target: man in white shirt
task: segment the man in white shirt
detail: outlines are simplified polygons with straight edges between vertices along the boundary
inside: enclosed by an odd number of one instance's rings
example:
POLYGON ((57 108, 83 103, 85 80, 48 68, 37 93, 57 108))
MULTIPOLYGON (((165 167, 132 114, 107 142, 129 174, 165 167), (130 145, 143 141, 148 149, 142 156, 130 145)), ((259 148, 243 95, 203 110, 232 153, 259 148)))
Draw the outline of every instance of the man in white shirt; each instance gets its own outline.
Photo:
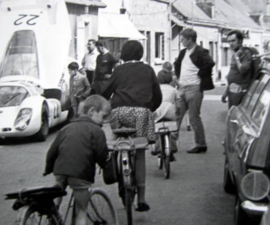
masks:
POLYGON ((88 80, 90 84, 90 86, 93 82, 94 72, 96 68, 96 59, 99 54, 99 53, 96 48, 96 41, 93 39, 89 39, 88 42, 87 47, 89 52, 86 54, 85 55, 82 61, 82 65, 86 73, 88 80))
POLYGON ((207 145, 206 143, 204 129, 200 114, 201 106, 205 90, 210 90, 214 88, 212 77, 212 68, 215 64, 214 62, 208 53, 208 50, 204 49, 196 44, 197 37, 197 33, 193 29, 187 28, 180 33, 180 39, 182 43, 185 48, 180 51, 179 55, 174 64, 176 76, 179 78, 179 85, 178 94, 176 102, 176 113, 178 125, 180 130, 181 123, 184 116, 187 110, 189 114, 190 122, 195 134, 195 140, 196 146, 192 149, 186 152, 191 153, 203 153, 207 151, 207 145))

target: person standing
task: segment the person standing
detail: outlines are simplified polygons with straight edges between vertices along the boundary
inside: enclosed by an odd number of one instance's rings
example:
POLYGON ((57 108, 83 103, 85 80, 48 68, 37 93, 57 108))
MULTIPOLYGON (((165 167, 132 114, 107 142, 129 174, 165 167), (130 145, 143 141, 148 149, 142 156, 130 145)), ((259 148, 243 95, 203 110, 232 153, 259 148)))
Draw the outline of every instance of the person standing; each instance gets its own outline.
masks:
POLYGON ((207 146, 205 138, 205 134, 203 125, 200 114, 201 106, 204 94, 204 91, 214 89, 214 85, 212 79, 212 69, 215 64, 209 54, 207 50, 201 47, 196 44, 197 37, 197 33, 193 29, 187 28, 180 33, 180 38, 181 42, 185 48, 180 51, 179 55, 174 64, 176 76, 179 78, 179 87, 177 95, 176 104, 176 114, 178 125, 178 130, 180 130, 181 123, 184 116, 187 110, 189 115, 191 125, 194 131, 195 135, 195 140, 196 146, 192 149, 186 152, 191 153, 202 153, 207 151, 207 146))
POLYGON ((93 81, 94 73, 96 66, 96 60, 99 53, 98 52, 96 49, 96 41, 93 39, 89 39, 88 42, 87 46, 88 52, 84 57, 82 61, 82 65, 86 73, 86 75, 90 85, 92 85, 93 81))
POLYGON ((228 102, 229 108, 233 105, 237 105, 240 103, 242 95, 249 85, 252 79, 252 55, 249 49, 244 47, 243 46, 243 34, 238 30, 233 30, 228 33, 227 38, 228 41, 230 45, 231 50, 235 51, 234 52, 231 59, 230 69, 227 78, 228 86, 225 91, 223 95, 221 100, 223 103, 227 102, 227 96, 228 98, 228 102), (240 86, 242 93, 238 94, 229 94, 229 88, 232 83, 238 84, 240 86))
POLYGON ((105 88, 108 82, 108 80, 111 76, 113 70, 116 65, 117 65, 118 61, 106 48, 105 43, 101 42, 102 41, 97 41, 96 44, 97 49, 100 53, 97 58, 96 63, 96 67, 94 79, 94 85, 95 93, 100 95, 105 88))
POLYGON ((79 104, 83 101, 90 95, 90 91, 91 91, 90 85, 85 75, 80 73, 79 70, 78 72, 79 67, 78 63, 74 62, 73 62, 68 65, 68 69, 70 76, 70 97, 71 103, 73 120, 74 119, 77 117, 78 117, 79 111, 78 113, 79 104))

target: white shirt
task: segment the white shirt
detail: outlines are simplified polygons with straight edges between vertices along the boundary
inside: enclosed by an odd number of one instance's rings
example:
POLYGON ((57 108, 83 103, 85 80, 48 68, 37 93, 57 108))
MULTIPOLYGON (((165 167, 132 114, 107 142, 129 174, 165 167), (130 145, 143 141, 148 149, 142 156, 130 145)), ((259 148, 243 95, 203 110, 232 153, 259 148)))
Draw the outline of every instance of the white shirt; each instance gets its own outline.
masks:
POLYGON ((198 75, 199 68, 191 61, 190 56, 194 50, 196 46, 196 45, 191 49, 186 49, 186 52, 181 64, 181 74, 179 82, 179 84, 184 86, 189 85, 193 85, 200 84, 200 79, 198 75))
POLYGON ((84 57, 82 61, 82 64, 86 71, 87 70, 94 71, 96 67, 96 59, 99 54, 97 50, 95 49, 94 48, 93 52, 89 53, 87 53, 84 57))

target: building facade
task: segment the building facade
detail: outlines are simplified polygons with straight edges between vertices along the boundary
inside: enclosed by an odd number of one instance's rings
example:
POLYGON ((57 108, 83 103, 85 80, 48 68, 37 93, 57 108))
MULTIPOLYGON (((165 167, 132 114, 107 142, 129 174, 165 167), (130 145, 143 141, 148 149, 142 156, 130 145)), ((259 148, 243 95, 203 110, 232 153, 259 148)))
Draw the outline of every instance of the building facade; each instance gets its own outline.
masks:
POLYGON ((70 57, 75 58, 80 63, 84 55, 87 50, 86 45, 88 39, 98 39, 98 17, 99 9, 107 6, 99 0, 65 0, 67 6, 71 28, 72 34, 69 52, 70 57))
MULTIPOLYGON (((144 47, 144 55, 142 60, 151 65, 157 73, 161 68, 164 61, 169 61, 170 54, 170 34, 169 5, 169 1, 161 0, 113 0, 115 1, 107 0, 103 0, 104 3, 108 5, 108 7, 100 11, 102 12, 109 13, 120 14, 120 9, 125 12, 125 14, 134 25, 141 34, 143 34, 144 38, 136 40, 140 40, 144 47)), ((118 45, 119 49, 125 41, 122 40, 121 44, 118 45)), ((126 38, 129 39, 135 39, 133 38, 126 38)))

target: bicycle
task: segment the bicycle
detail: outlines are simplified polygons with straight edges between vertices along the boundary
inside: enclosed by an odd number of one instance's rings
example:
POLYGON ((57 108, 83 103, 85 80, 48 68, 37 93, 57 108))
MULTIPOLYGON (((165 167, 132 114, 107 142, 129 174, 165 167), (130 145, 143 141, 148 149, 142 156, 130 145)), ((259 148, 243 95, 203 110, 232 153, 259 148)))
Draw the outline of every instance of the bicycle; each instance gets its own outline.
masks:
POLYGON ((177 131, 177 123, 174 121, 160 121, 162 122, 155 123, 155 133, 159 135, 159 139, 161 148, 161 152, 158 155, 158 168, 161 169, 163 168, 164 170, 164 177, 167 179, 169 179, 170 175, 170 166, 172 151, 170 142, 170 138, 171 132, 177 131))
MULTIPOLYGON (((10 193, 6 194, 6 200, 15 199, 15 203, 13 205, 13 209, 18 212, 15 225, 63 225, 70 220, 71 220, 70 224, 74 225, 76 216, 75 213, 75 206, 73 194, 71 194, 66 212, 63 220, 54 201, 55 198, 64 196, 68 193, 61 188, 56 186, 50 187, 38 187, 23 189, 17 192, 10 193), (69 218, 70 214, 69 213, 72 208, 71 219, 69 218)), ((87 216, 89 224, 100 225, 118 225, 118 219, 114 208, 109 197, 102 189, 98 188, 89 188, 89 203, 88 205, 87 216)))
POLYGON ((118 177, 119 189, 119 194, 122 200, 123 205, 124 205, 126 210, 127 220, 128 225, 132 225, 133 221, 132 216, 132 207, 135 196, 137 192, 136 181, 136 165, 135 161, 136 157, 136 150, 144 150, 148 147, 148 142, 146 138, 142 137, 138 137, 132 138, 131 136, 136 133, 136 129, 132 128, 121 128, 119 129, 114 129, 113 131, 118 137, 116 141, 111 141, 107 142, 109 150, 116 152, 116 161, 118 177))

